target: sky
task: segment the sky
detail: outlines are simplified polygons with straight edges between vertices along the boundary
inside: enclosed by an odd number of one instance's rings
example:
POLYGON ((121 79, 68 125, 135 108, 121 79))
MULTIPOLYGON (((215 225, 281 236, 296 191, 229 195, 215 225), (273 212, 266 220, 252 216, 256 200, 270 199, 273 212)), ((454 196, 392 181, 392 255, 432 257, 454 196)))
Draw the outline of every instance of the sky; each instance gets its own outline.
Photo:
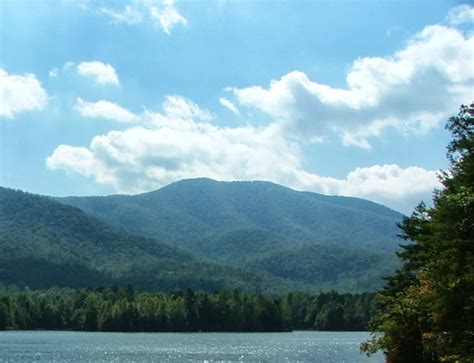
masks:
POLYGON ((409 215, 420 200, 430 203, 433 189, 440 187, 437 172, 447 168, 446 147, 451 137, 445 129, 446 120, 457 113, 460 105, 474 102, 474 4, 454 1, 210 1, 135 0, 129 1, 51 1, 0 0, 0 185, 34 193, 57 196, 82 195, 134 194, 154 190, 181 179, 203 177, 219 180, 267 180, 299 190, 369 199, 409 215))

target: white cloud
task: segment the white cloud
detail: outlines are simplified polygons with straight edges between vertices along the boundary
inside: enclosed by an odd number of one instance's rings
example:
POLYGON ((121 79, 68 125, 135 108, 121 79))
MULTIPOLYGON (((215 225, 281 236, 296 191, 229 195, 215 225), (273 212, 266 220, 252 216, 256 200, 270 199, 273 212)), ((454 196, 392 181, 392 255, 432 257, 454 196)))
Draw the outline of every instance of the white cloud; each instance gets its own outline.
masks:
POLYGON ((175 6, 175 0, 135 0, 125 5, 123 10, 108 7, 100 9, 100 12, 111 17, 113 22, 117 23, 136 24, 142 23, 148 21, 156 27, 161 29, 169 35, 174 27, 179 24, 186 26, 187 22, 186 18, 179 13, 175 6))
MULTIPOLYGON (((119 80, 116 71, 110 64, 106 64, 98 61, 92 61, 90 62, 83 62, 77 65, 77 70, 80 75, 87 77, 93 78, 95 82, 101 85, 111 84, 115 85, 119 85, 119 80)), ((69 64, 68 68, 71 66, 69 64)))
POLYGON ((163 104, 163 109, 164 113, 168 119, 191 119, 203 121, 211 121, 213 117, 211 113, 207 110, 201 108, 193 102, 187 99, 178 96, 172 95, 174 96, 167 96, 163 104))
POLYGON ((60 167, 68 171, 79 173, 86 176, 90 176, 95 175, 97 181, 102 183, 106 182, 97 175, 100 170, 99 165, 94 165, 95 161, 92 153, 86 147, 76 147, 65 145, 59 145, 55 150, 53 156, 48 158, 46 163, 48 168, 53 169, 60 167))
MULTIPOLYGON (((296 189, 335 195, 344 195, 364 198, 378 202, 409 214, 421 199, 430 202, 433 188, 440 187, 436 171, 414 166, 405 167, 395 164, 371 165, 355 168, 340 178, 322 176, 308 171, 303 167, 302 146, 309 142, 320 141, 335 133, 340 137, 343 144, 370 149, 370 139, 379 136, 389 127, 403 134, 427 132, 445 120, 463 103, 470 103, 474 98, 474 35, 448 26, 433 25, 427 27, 411 38, 403 48, 391 55, 383 57, 363 57, 355 60, 348 71, 345 88, 337 88, 311 80, 304 72, 293 71, 274 81, 266 87, 257 85, 240 89, 230 89, 239 106, 261 111, 272 118, 265 126, 226 127, 213 124, 213 114, 191 101, 175 95, 166 97, 161 112, 146 110, 140 115, 133 115, 141 124, 122 130, 115 130, 93 138, 88 147, 59 145, 46 161, 48 169, 75 172, 112 187, 120 192, 133 193, 152 190, 183 178, 208 177, 220 180, 264 180, 271 181, 296 189)), ((471 8, 461 8, 451 13, 451 22, 465 22, 471 8)), ((218 100, 222 106, 237 114, 239 110, 234 103, 225 96, 218 100)), ((94 117, 104 117, 112 111, 95 111, 98 103, 90 103, 94 117)), ((121 107, 108 102, 107 107, 121 107)))
POLYGON ((77 98, 74 107, 81 115, 88 117, 98 118, 102 118, 116 121, 121 122, 133 122, 138 120, 138 116, 126 109, 116 104, 109 101, 103 100, 96 102, 87 102, 81 99, 82 98, 77 98))
MULTIPOLYGON (((155 113, 147 111, 143 117, 148 119, 147 126, 136 126, 123 131, 112 131, 107 134, 95 137, 88 148, 79 148, 63 145, 57 148, 47 161, 48 168, 72 170, 87 176, 91 176, 99 183, 111 184, 117 190, 123 192, 137 192, 153 189, 179 179, 191 177, 206 176, 222 180, 245 179, 276 178, 278 174, 289 173, 291 168, 282 164, 293 164, 298 162, 292 150, 293 146, 287 142, 272 128, 258 129, 250 127, 227 128, 213 125, 207 121, 185 118, 183 112, 177 112, 177 105, 186 105, 188 101, 175 97, 171 100, 165 100, 163 113, 155 113), (275 164, 281 164, 282 169, 274 168, 275 164)), ((190 115, 202 115, 202 112, 195 112, 190 115)))
POLYGON ((219 99, 219 103, 224 107, 231 111, 232 112, 237 115, 241 114, 240 113, 236 106, 231 101, 224 97, 223 97, 219 99))
POLYGON ((93 178, 98 183, 110 185, 120 192, 134 193, 152 190, 182 178, 208 177, 220 180, 264 180, 276 182, 300 190, 308 190, 327 194, 348 195, 362 197, 377 201, 401 210, 408 211, 414 206, 421 196, 429 196, 433 187, 438 184, 435 173, 421 168, 401 168, 396 165, 386 165, 355 169, 344 179, 329 178, 306 172, 301 165, 301 150, 297 143, 284 137, 278 125, 263 127, 244 126, 238 127, 224 127, 211 124, 208 111, 201 109, 190 101, 173 95, 165 100, 162 113, 147 111, 141 116, 143 124, 120 131, 114 131, 94 137, 88 148, 65 145, 59 145, 46 162, 48 168, 52 170, 61 169, 93 178))
POLYGON ((56 67, 52 69, 48 72, 48 76, 51 78, 57 78, 58 74, 58 70, 56 67))
POLYGON ((75 65, 75 62, 70 61, 66 62, 63 66, 63 70, 66 70, 64 71, 68 70, 75 65))
POLYGON ((278 80, 273 80, 268 87, 254 86, 241 89, 234 89, 234 94, 241 105, 260 110, 270 115, 285 128, 288 133, 300 138, 322 136, 334 132, 339 134, 344 144, 370 148, 368 138, 379 135, 385 128, 394 128, 402 132, 424 132, 436 126, 462 103, 468 103, 474 99, 474 52, 474 36, 464 34, 456 29, 436 25, 427 27, 411 39, 405 48, 391 56, 360 58, 354 61, 347 75, 347 88, 336 88, 310 80, 303 72, 294 71, 285 75, 278 80))
POLYGON ((1 68, 0 71, 0 115, 9 118, 13 118, 15 113, 34 110, 41 110, 45 108, 48 101, 48 97, 46 92, 42 87, 39 81, 34 74, 17 75, 9 74, 1 68))
POLYGON ((454 7, 448 14, 447 19, 451 24, 457 25, 465 23, 469 23, 472 25, 474 22, 474 6, 466 4, 465 4, 454 7))
POLYGON ((174 0, 162 0, 161 3, 151 1, 147 2, 149 14, 151 19, 165 31, 165 33, 170 34, 171 30, 175 25, 180 24, 187 25, 187 20, 178 12, 174 6, 174 0))
POLYGON ((340 179, 320 176, 302 171, 299 174, 299 180, 293 187, 302 190, 308 190, 331 195, 340 195, 358 197, 371 200, 391 207, 395 209, 406 213, 410 213, 419 201, 423 200, 429 203, 431 201, 433 188, 441 188, 436 171, 415 167, 402 168, 395 164, 385 165, 375 165, 368 167, 357 168, 349 172, 344 179, 340 179))
POLYGON ((124 10, 120 12, 109 8, 105 8, 101 9, 101 12, 111 17, 114 22, 121 23, 134 24, 142 22, 143 18, 142 14, 136 7, 129 5, 125 5, 124 10))

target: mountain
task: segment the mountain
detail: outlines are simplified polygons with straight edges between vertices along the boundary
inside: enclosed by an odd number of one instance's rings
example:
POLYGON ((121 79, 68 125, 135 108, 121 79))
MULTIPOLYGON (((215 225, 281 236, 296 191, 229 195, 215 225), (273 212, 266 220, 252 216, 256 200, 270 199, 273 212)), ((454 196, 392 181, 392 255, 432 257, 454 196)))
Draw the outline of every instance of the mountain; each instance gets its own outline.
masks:
POLYGON ((265 272, 292 282, 307 284, 314 287, 343 286, 349 290, 372 290, 382 286, 383 282, 380 277, 391 273, 397 264, 397 259, 394 254, 400 242, 397 236, 398 231, 396 224, 403 219, 401 214, 381 205, 362 199, 345 197, 327 196, 315 193, 295 191, 279 185, 267 182, 219 182, 208 179, 191 179, 174 183, 155 191, 138 195, 118 195, 103 197, 76 197, 58 198, 61 202, 75 206, 107 222, 133 233, 155 238, 186 249, 205 258, 239 268, 249 268, 256 271, 265 272), (339 272, 328 278, 326 272, 332 269, 339 272), (300 270, 309 270, 308 274, 293 273, 300 270))
POLYGON ((249 230, 260 231, 275 238, 286 240, 285 245, 293 247, 292 243, 307 245, 315 242, 334 243, 347 246, 368 247, 392 252, 398 248, 397 230, 396 223, 402 220, 401 214, 381 205, 358 198, 327 196, 315 193, 295 191, 270 182, 219 182, 208 179, 190 179, 174 183, 155 191, 134 196, 118 195, 103 197, 77 197, 59 198, 63 202, 78 207, 113 224, 143 235, 154 237, 198 251, 206 252, 211 244, 231 234, 249 230))
POLYGON ((340 291, 360 291, 375 290, 383 287, 384 281, 381 277, 389 276, 399 265, 398 261, 393 254, 375 252, 368 250, 341 247, 329 245, 316 245, 297 249, 272 251, 257 256, 249 261, 246 266, 254 270, 263 271, 273 276, 315 287, 325 291, 333 289, 340 291))
POLYGON ((54 285, 71 287, 109 285, 116 284, 120 285, 131 284, 138 288, 153 290, 167 290, 177 288, 189 288, 211 290, 223 288, 229 289, 237 287, 249 291, 270 291, 275 287, 284 288, 284 283, 277 278, 266 278, 260 275, 206 262, 190 253, 148 237, 135 236, 117 227, 107 224, 77 208, 57 202, 51 198, 26 193, 0 187, 0 284, 11 284, 33 288, 46 288, 54 285))

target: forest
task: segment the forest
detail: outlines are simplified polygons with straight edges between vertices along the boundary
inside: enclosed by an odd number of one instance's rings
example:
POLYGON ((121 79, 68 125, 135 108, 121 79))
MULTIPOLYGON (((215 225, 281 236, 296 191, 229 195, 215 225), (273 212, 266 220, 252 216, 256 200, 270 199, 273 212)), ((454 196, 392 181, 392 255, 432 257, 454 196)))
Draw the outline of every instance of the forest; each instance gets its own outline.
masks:
MULTIPOLYGON (((321 196, 284 191, 285 198, 276 198, 275 185, 256 184, 272 192, 265 200, 293 206, 285 209, 266 203, 280 212, 263 217, 260 205, 229 203, 229 225, 238 225, 238 220, 258 215, 245 230, 221 230, 215 236, 223 245, 221 250, 215 249, 210 234, 198 241, 202 251, 189 250, 157 240, 151 233, 146 237, 132 234, 137 231, 110 224, 77 208, 49 198, 0 187, 0 283, 12 288, 0 288, 0 330, 22 329, 167 332, 215 331, 370 330, 374 332, 371 340, 362 344, 362 350, 371 354, 381 349, 391 363, 416 362, 426 363, 474 361, 474 104, 461 107, 458 115, 448 119, 447 128, 453 136, 446 153, 451 167, 440 174, 441 189, 434 191, 433 206, 419 205, 410 217, 404 217, 399 224, 403 244, 397 253, 401 264, 386 256, 394 252, 391 241, 374 244, 380 234, 392 233, 388 226, 399 216, 381 207, 351 199, 333 200, 344 207, 318 209, 314 201, 325 200, 321 196), (323 237, 309 240, 305 235, 324 236, 326 228, 338 230, 338 224, 325 225, 318 235, 313 226, 319 215, 342 222, 346 228, 358 229, 362 215, 371 228, 366 230, 369 245, 352 246, 339 243, 322 243, 323 237), (286 213, 294 216, 285 233, 271 234, 265 225, 279 226, 277 221, 286 213), (375 282, 390 274, 383 289, 374 295, 375 282), (306 203, 313 214, 296 212, 300 203, 306 203), (241 251, 252 252, 240 260, 236 257, 241 251), (374 218, 375 212, 386 213, 382 218, 374 218), (366 211, 354 208, 362 203, 366 211), (215 254, 204 255, 204 248, 215 254), (298 243, 296 231, 302 231, 298 243), (280 246, 272 251, 273 243, 280 246), (327 290, 337 288, 339 292, 327 290)), ((215 216, 220 213, 210 210, 208 220, 198 220, 202 233, 219 223, 215 216)), ((125 216, 135 213, 114 204, 125 216)), ((193 218, 205 212, 201 207, 192 211, 193 218)), ((154 194, 161 201, 175 196, 154 194)), ((215 183, 200 180, 200 188, 215 183)), ((255 185, 233 184, 246 188, 255 185)))
POLYGON ((406 217, 400 225, 401 235, 408 242, 398 254, 404 263, 389 280, 383 290, 376 295, 377 311, 371 322, 371 328, 374 333, 372 340, 363 344, 361 348, 370 354, 381 349, 387 356, 389 362, 397 363, 412 362, 428 363, 447 362, 474 362, 474 103, 469 106, 461 106, 458 115, 450 118, 446 126, 452 135, 452 140, 447 149, 447 155, 450 162, 449 170, 441 173, 440 178, 442 189, 435 191, 433 201, 434 206, 430 208, 421 202, 410 217, 406 217))
POLYGON ((131 287, 112 287, 91 289, 63 289, 55 288, 39 291, 24 291, 4 290, 0 295, 0 330, 12 329, 23 330, 41 329, 46 330, 106 331, 115 332, 275 332, 297 330, 308 330, 353 331, 366 330, 374 308, 373 293, 354 294, 340 294, 334 291, 314 295, 302 292, 276 296, 244 293, 236 289, 229 291, 222 290, 213 293, 192 290, 163 292, 157 293, 137 292, 131 287))

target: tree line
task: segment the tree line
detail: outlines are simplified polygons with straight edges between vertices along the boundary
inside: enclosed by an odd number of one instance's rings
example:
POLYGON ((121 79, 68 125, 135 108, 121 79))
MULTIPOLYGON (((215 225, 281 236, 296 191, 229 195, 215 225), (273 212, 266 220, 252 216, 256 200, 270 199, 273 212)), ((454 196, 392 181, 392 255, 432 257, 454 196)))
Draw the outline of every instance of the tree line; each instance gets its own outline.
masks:
POLYGON ((190 290, 152 293, 148 292, 137 292, 131 287, 124 288, 112 287, 93 289, 51 289, 40 291, 12 291, 0 293, 0 330, 10 329, 25 330, 38 329, 49 330, 105 331, 128 332, 222 332, 230 331, 243 332, 270 332, 298 330, 366 330, 373 308, 373 294, 340 294, 334 291, 315 295, 307 293, 291 293, 281 296, 242 293, 238 290, 227 291, 223 290, 212 293, 190 290))
POLYGON ((450 118, 446 127, 452 134, 452 140, 448 147, 449 170, 440 174, 442 189, 434 192, 433 207, 429 208, 421 203, 410 217, 405 218, 400 226, 403 238, 408 242, 398 256, 405 262, 376 297, 378 309, 370 326, 375 333, 372 340, 363 344, 362 349, 369 353, 379 350, 384 351, 390 363, 418 362, 423 363, 452 362, 474 362, 474 103, 469 106, 461 106, 458 115, 450 118))

